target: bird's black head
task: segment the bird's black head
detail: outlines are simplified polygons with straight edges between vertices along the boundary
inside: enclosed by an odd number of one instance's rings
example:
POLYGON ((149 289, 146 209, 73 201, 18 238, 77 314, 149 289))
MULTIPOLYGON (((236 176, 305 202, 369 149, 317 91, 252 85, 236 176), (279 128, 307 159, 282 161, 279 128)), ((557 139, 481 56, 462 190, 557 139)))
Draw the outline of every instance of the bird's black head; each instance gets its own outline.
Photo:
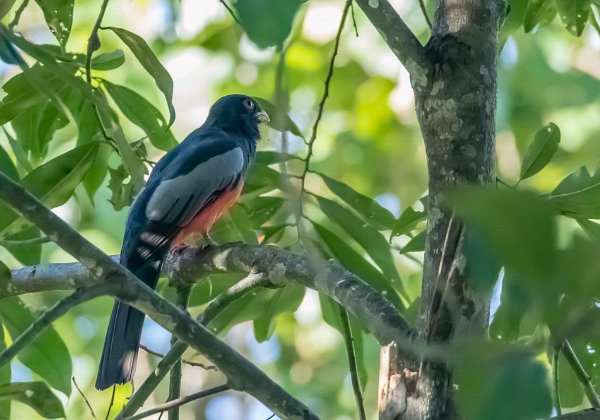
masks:
POLYGON ((239 94, 232 94, 220 98, 212 105, 207 119, 205 125, 233 133, 240 134, 253 140, 258 140, 259 136, 258 124, 270 121, 267 113, 262 110, 256 100, 248 96, 239 94))

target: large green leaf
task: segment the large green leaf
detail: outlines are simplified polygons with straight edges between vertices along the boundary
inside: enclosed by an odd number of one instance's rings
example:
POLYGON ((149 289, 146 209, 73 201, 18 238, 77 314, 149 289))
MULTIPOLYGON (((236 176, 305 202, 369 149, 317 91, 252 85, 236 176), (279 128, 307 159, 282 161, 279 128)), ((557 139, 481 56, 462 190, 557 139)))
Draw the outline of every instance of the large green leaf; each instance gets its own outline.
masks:
POLYGON ((305 288, 298 285, 289 285, 276 291, 268 303, 263 309, 263 313, 258 318, 254 319, 253 326, 255 338, 260 342, 268 340, 272 335, 275 329, 277 316, 284 312, 292 312, 296 310, 302 301, 305 293, 305 288))
POLYGON ((557 150, 560 140, 560 128, 553 123, 549 124, 541 128, 536 134, 533 141, 529 146, 524 156, 521 167, 520 180, 528 178, 536 174, 549 163, 557 150))
POLYGON ((285 40, 291 32, 293 22, 295 15, 303 1, 299 0, 237 0, 233 5, 238 17, 248 36, 255 44, 261 48, 266 48, 272 46, 282 46, 285 40))
MULTIPOLYGON (((70 394, 71 388, 72 360, 68 350, 59 334, 50 326, 31 343, 19 353, 18 358, 28 367, 47 381, 50 386, 68 395, 70 394)), ((0 306, 0 319, 7 329, 13 340, 19 336, 34 322, 36 318, 29 308, 17 297, 11 297, 3 300, 0 306)))
POLYGON ((568 31, 575 36, 579 36, 582 34, 589 17, 590 12, 591 0, 554 0, 561 20, 568 31))
POLYGON ((525 32, 529 32, 535 28, 539 24, 543 25, 552 21, 556 15, 557 11, 553 0, 530 0, 525 13, 524 24, 524 28, 525 32))
POLYGON ((94 56, 91 62, 91 67, 96 70, 111 70, 120 67, 125 61, 125 57, 123 51, 119 49, 106 53, 101 54, 94 56))
POLYGON ((35 410, 41 416, 45 418, 66 418, 64 409, 59 399, 51 390, 45 382, 28 382, 26 383, 13 383, 0 385, 0 402, 14 400, 26 404, 35 410))
POLYGON ((270 121, 268 125, 277 130, 282 131, 288 131, 297 136, 304 138, 302 132, 288 114, 281 115, 283 114, 278 111, 274 104, 267 100, 263 98, 257 97, 253 97, 259 104, 262 110, 266 112, 270 116, 270 121))
POLYGON ((158 88, 164 94, 168 107, 170 115, 169 126, 172 124, 175 118, 175 110, 172 103, 173 89, 173 81, 170 75, 154 54, 144 39, 134 33, 121 28, 113 27, 107 27, 112 31, 125 43, 148 73, 153 77, 158 88))
POLYGON ((505 349, 483 343, 471 343, 467 346, 462 346, 460 351, 456 352, 458 359, 456 367, 457 400, 460 411, 465 418, 493 420, 528 420, 536 418, 548 418, 552 408, 552 401, 550 395, 549 376, 546 367, 532 355, 519 349, 505 349))
POLYGON ((149 139, 154 146, 160 149, 168 151, 177 145, 177 142, 169 129, 167 124, 160 112, 149 102, 143 97, 134 91, 123 86, 113 84, 103 79, 103 84, 119 108, 127 118, 143 130, 147 134, 149 139))
POLYGON ((65 46, 69 36, 72 24, 73 14, 74 0, 36 0, 37 3, 43 11, 46 22, 50 30, 63 48, 65 46))
POLYGON ((600 168, 597 168, 593 176, 589 173, 586 167, 581 167, 579 170, 571 174, 566 178, 553 190, 548 198, 549 203, 551 204, 562 213, 571 216, 576 216, 580 218, 600 218, 600 168))
POLYGON ((316 196, 320 208, 330 220, 334 221, 340 225, 352 238, 358 242, 396 288, 401 292, 402 285, 392 257, 390 246, 382 234, 363 221, 346 208, 335 202, 320 196, 316 196))
POLYGON ((313 222, 316 231, 321 239, 340 263, 347 269, 358 276, 377 290, 383 294, 399 309, 404 309, 405 307, 402 303, 397 293, 390 282, 379 270, 374 267, 357 252, 344 241, 332 232, 320 224, 313 222))
POLYGON ((0 171, 6 175, 13 180, 18 182, 20 179, 17 171, 12 160, 4 149, 4 148, 0 146, 0 171))
POLYGON ((395 218, 388 210, 384 208, 375 200, 363 194, 358 192, 346 184, 329 177, 321 173, 318 173, 330 190, 349 205, 353 209, 359 213, 366 221, 375 227, 380 230, 384 230, 393 229, 395 222, 395 218))
MULTIPOLYGON (((4 366, 0 367, 0 385, 11 384, 11 364, 7 362, 4 366)), ((11 402, 8 398, 7 400, 0 399, 0 420, 9 420, 11 411, 11 402)), ((7 348, 5 339, 4 328, 0 321, 0 353, 7 348)), ((8 271, 10 277, 10 271, 0 260, 0 277, 6 274, 2 271, 8 271)), ((0 287, 3 287, 3 283, 0 279, 0 287)))
MULTIPOLYGON (((90 143, 74 149, 36 168, 22 180, 23 186, 40 199, 49 207, 53 208, 64 204, 72 195, 74 190, 79 184, 89 169, 98 150, 98 143, 90 143)), ((0 214, 0 229, 6 228, 17 218, 17 214, 2 203, 0 214)))

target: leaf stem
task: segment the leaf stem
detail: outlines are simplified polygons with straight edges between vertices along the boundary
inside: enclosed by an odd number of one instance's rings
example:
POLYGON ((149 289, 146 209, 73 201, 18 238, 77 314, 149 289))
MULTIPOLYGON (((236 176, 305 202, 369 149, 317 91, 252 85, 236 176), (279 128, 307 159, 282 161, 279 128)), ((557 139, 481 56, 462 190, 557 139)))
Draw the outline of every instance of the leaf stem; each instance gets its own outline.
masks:
POLYGON ((339 313, 341 318, 342 330, 348 358, 351 380, 360 420, 366 420, 366 414, 364 406, 364 400, 358 376, 358 369, 354 347, 354 342, 349 319, 347 311, 342 306, 338 304, 339 313))
POLYGON ((561 405, 560 401, 559 378, 559 373, 558 369, 560 352, 562 345, 558 345, 554 346, 553 351, 552 369, 554 388, 554 397, 555 409, 558 416, 562 415, 561 405))
MULTIPOLYGON (((176 361, 170 372, 169 393, 167 402, 177 400, 180 398, 181 389, 182 367, 182 360, 180 356, 176 361)), ((176 305, 183 310, 186 310, 188 305, 191 287, 187 285, 176 288, 177 297, 176 298, 176 305)), ((177 404, 167 411, 169 420, 179 420, 179 406, 177 404)), ((177 337, 172 333, 171 340, 171 348, 178 341, 177 337)))

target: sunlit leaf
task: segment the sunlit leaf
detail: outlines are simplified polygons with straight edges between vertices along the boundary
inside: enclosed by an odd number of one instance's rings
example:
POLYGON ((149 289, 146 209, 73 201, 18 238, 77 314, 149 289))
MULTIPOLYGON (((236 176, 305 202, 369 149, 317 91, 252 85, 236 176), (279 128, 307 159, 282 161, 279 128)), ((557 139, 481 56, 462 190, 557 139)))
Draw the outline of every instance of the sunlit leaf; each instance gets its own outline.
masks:
POLYGON ((281 46, 291 31, 294 18, 303 0, 236 0, 233 5, 238 17, 248 36, 255 44, 261 48, 273 46, 281 46))
POLYGON ((547 368, 532 355, 524 351, 516 349, 504 349, 481 343, 475 344, 461 347, 461 351, 455 352, 459 359, 456 368, 456 381, 457 387, 456 396, 460 411, 465 418, 493 420, 527 420, 537 418, 547 418, 550 414, 552 407, 552 401, 550 395, 549 377, 547 368))
POLYGON ((11 400, 18 401, 27 405, 34 409, 39 415, 45 418, 66 418, 64 409, 59 399, 51 390, 45 382, 16 382, 14 383, 0 385, 0 401, 11 400))
MULTIPOLYGON (((17 356, 21 362, 43 378, 52 387, 68 395, 70 394, 71 387, 72 362, 68 349, 60 336, 50 325, 29 345, 22 350, 17 356)), ((14 341, 20 335, 35 321, 36 317, 26 305, 17 297, 11 297, 3 300, 0 306, 0 318, 14 341)))
POLYGON ((363 194, 358 192, 346 184, 336 180, 321 173, 317 174, 321 177, 329 189, 336 195, 344 201, 353 209, 359 213, 365 220, 375 227, 381 230, 390 229, 394 226, 395 220, 394 216, 386 209, 373 199, 363 194))
POLYGON ((295 123, 288 114, 282 115, 277 109, 274 104, 264 98, 254 97, 254 98, 259 104, 262 110, 266 112, 270 118, 270 122, 267 124, 278 131, 288 131, 293 134, 299 137, 304 137, 301 131, 295 123))
POLYGON ((529 32, 539 24, 543 25, 551 22, 554 18, 557 12, 555 4, 553 0, 530 0, 525 13, 524 26, 525 32, 529 32))
POLYGON ((172 124, 175 118, 175 110, 172 103, 173 89, 173 81, 170 75, 152 51, 144 39, 134 33, 121 28, 111 27, 107 27, 112 31, 125 43, 136 57, 140 63, 153 78, 158 88, 163 92, 168 106, 170 117, 168 126, 172 124))
POLYGON ((575 216, 582 218, 600 218, 600 169, 596 169, 595 173, 591 175, 586 167, 581 167, 579 170, 571 174, 560 183, 551 193, 548 199, 550 203, 561 212, 566 215, 575 216))
POLYGON ((121 66, 125 61, 125 57, 123 51, 119 49, 106 53, 100 54, 92 58, 91 65, 92 69, 99 70, 110 70, 115 69, 121 66))
POLYGON ((554 0, 561 20, 568 31, 575 36, 581 36, 587 22, 590 12, 591 0, 554 0))
POLYGON ((536 174, 548 164, 551 160, 558 148, 561 136, 559 127, 552 123, 541 128, 536 134, 532 142, 529 146, 523 158, 521 166, 520 180, 528 178, 536 174))
POLYGON ((16 0, 8 0, 0 2, 0 18, 3 18, 10 10, 14 4, 16 0))
POLYGON ((247 213, 251 220, 253 226, 257 228, 262 226, 266 222, 271 219, 284 204, 284 199, 280 197, 264 197, 260 196, 249 201, 246 204, 247 213))
POLYGON ((65 46, 70 34, 73 17, 74 0, 35 0, 42 10, 47 24, 50 30, 62 46, 65 46))
POLYGON ((276 291, 264 308, 263 312, 258 318, 254 319, 253 327, 255 338, 260 342, 268 340, 273 334, 276 324, 277 316, 284 312, 294 312, 301 303, 305 293, 305 288, 298 285, 289 285, 276 291))
POLYGON ((321 239, 329 249, 333 255, 346 269, 355 274, 383 294, 399 309, 405 309, 397 293, 390 282, 379 270, 374 267, 352 248, 348 245, 343 240, 328 229, 313 221, 313 226, 321 239))
POLYGON ((123 86, 115 85, 103 79, 103 84, 119 108, 127 118, 143 130, 147 134, 150 141, 157 148, 168 151, 178 144, 177 142, 169 129, 167 124, 160 112, 149 102, 143 97, 134 91, 123 86))

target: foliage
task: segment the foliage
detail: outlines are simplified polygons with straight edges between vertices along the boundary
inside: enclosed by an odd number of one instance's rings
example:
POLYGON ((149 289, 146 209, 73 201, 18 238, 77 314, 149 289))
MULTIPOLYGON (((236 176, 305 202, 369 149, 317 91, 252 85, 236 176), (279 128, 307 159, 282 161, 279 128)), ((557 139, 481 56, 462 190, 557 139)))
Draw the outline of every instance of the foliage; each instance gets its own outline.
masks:
MULTIPOLYGON (((364 279, 411 319, 417 306, 425 231, 426 167, 408 82, 390 51, 359 10, 355 10, 359 39, 346 27, 313 155, 308 159, 305 145, 322 90, 334 32, 323 34, 318 27, 337 26, 343 1, 335 4, 334 20, 323 22, 328 3, 293 0, 235 0, 231 9, 239 25, 217 1, 209 21, 186 28, 182 9, 174 1, 158 26, 143 20, 130 25, 134 17, 150 19, 145 2, 111 2, 98 35, 103 44, 87 58, 86 45, 99 11, 99 2, 50 1, 29 3, 16 26, 11 25, 21 1, 0 4, 0 71, 3 95, 0 105, 0 170, 21 183, 105 251, 118 253, 126 210, 155 161, 201 122, 207 106, 223 93, 251 93, 271 115, 273 129, 264 129, 262 142, 239 205, 216 225, 212 236, 219 242, 267 243, 335 261, 364 279), (305 177, 305 194, 298 192, 301 178, 305 177)), ((496 189, 459 189, 448 196, 448 203, 467 224, 467 247, 478 288, 489 294, 502 283, 492 323, 489 343, 464 343, 456 365, 460 408, 473 419, 492 412, 507 418, 546 417, 551 409, 548 347, 568 336, 594 386, 600 386, 598 334, 577 330, 577 320, 597 319, 600 233, 600 170, 587 170, 598 165, 598 67, 584 65, 598 39, 598 3, 591 0, 512 0, 501 35, 504 48, 499 64, 498 127, 498 168, 501 181, 496 189)), ((268 370, 283 386, 326 418, 355 413, 339 314, 333 303, 295 286, 249 294, 229 306, 209 326, 268 370)), ((0 371, 0 411, 18 418, 33 414, 24 404, 7 404, 10 399, 25 403, 45 417, 86 417, 84 402, 71 391, 71 374, 78 378, 94 407, 106 407, 111 396, 93 390, 92 379, 111 303, 106 298, 75 309, 19 355, 21 363, 0 371), (64 409, 52 389, 71 396, 64 409)), ((42 244, 40 232, 4 205, 0 209, 0 268, 60 261, 67 257, 52 244, 42 244)), ((0 306, 0 349, 12 341, 36 318, 35 310, 62 298, 62 293, 3 300, 0 306)), ((378 344, 351 319, 351 327, 369 414, 376 410, 378 344)), ((240 277, 230 275, 214 275, 193 289, 189 310, 196 314, 240 277)), ((572 368, 561 358, 559 390, 564 408, 587 405, 572 368)), ((404 17, 425 40, 428 32, 416 1, 404 17)), ((143 341, 164 350, 168 337, 154 329, 143 341)), ((185 367, 184 372, 201 376, 205 385, 219 377, 185 367)), ((212 407, 224 408, 219 395, 202 407, 210 418, 212 407)), ((137 371, 140 379, 152 370, 143 354, 137 371)), ((130 388, 117 389, 115 407, 124 402, 130 388)), ((158 290, 172 300, 174 293, 165 282, 158 290)), ((159 387, 157 401, 166 397, 159 387)))

